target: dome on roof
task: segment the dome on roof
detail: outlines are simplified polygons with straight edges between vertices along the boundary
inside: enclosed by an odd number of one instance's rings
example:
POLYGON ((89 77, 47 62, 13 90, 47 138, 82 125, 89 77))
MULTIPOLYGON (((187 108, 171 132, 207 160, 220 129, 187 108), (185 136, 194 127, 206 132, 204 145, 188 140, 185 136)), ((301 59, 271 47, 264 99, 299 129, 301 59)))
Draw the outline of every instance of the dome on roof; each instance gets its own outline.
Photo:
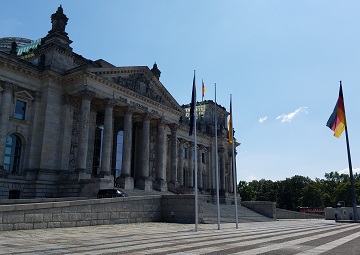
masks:
POLYGON ((17 43, 18 47, 19 48, 24 46, 32 42, 32 40, 26 38, 14 37, 2 37, 4 38, 0 38, 0 51, 7 52, 5 53, 10 53, 11 48, 11 44, 15 41, 17 43))

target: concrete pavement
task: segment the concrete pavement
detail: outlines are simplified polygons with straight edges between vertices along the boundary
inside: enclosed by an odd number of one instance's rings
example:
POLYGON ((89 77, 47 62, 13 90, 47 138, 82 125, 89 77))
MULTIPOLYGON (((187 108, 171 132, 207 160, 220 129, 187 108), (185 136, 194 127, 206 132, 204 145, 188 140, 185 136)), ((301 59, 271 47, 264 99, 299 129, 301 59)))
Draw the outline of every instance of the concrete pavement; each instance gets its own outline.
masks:
POLYGON ((74 255, 87 254, 102 254, 106 255, 123 254, 174 254, 178 255, 201 254, 306 254, 314 255, 319 254, 360 254, 360 224, 351 224, 337 223, 333 221, 317 220, 283 220, 279 221, 240 223, 237 230, 234 223, 227 223, 221 224, 221 230, 217 229, 217 224, 200 224, 196 233, 194 224, 150 223, 107 225, 69 228, 44 229, 9 231, 0 232, 0 254, 19 254, 23 255, 46 254, 70 254, 74 255))

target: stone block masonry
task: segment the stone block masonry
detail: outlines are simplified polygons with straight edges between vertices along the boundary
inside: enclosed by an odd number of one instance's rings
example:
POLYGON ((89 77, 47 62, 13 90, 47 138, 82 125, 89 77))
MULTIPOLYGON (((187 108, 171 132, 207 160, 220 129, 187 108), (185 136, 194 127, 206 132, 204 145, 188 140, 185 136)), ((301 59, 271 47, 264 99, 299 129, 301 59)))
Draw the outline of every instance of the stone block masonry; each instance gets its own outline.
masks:
MULTIPOLYGON (((194 199, 194 195, 151 195, 151 196, 116 198, 94 199, 49 202, 45 201, 39 202, 32 202, 29 199, 26 204, 14 204, 0 205, 0 231, 10 230, 35 229, 70 227, 111 224, 119 224, 141 222, 163 222, 186 223, 195 223, 194 199)), ((199 214, 199 221, 202 221, 202 214, 199 214)))

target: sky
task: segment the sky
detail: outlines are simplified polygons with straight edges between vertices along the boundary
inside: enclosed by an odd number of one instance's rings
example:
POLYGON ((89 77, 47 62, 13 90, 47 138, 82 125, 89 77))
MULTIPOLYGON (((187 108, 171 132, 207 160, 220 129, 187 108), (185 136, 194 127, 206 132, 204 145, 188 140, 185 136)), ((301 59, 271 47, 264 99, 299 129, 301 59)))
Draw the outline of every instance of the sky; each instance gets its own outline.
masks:
MULTIPOLYGON (((348 166, 345 131, 340 138, 335 138, 326 123, 333 110, 338 98, 340 80, 342 80, 353 171, 360 172, 360 117, 360 34, 358 29, 360 22, 360 0, 339 1, 335 0, 221 0, 107 0, 103 1, 93 0, 14 0, 2 2, 0 12, 0 37, 23 37, 35 40, 45 36, 51 28, 50 17, 61 4, 69 20, 66 31, 73 42, 71 46, 75 52, 91 60, 103 59, 117 66, 152 66, 156 62, 161 72, 160 80, 180 105, 190 103, 193 75, 196 69, 196 84, 200 92, 202 79, 207 90, 204 99, 214 100, 216 82, 217 90, 217 102, 228 109, 231 93, 235 137, 241 144, 237 149, 236 163, 238 180, 248 181, 264 179, 276 181, 299 175, 315 178, 324 178, 324 174, 333 171, 348 173, 348 166)), ((197 100, 202 100, 199 92, 197 100)))

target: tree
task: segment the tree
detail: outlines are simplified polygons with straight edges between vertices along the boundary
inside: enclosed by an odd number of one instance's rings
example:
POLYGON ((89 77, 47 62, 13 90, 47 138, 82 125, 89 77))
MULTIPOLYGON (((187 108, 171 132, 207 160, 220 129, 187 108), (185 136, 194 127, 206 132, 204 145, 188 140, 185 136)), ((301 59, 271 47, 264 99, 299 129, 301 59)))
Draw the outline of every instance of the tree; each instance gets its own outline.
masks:
MULTIPOLYGON (((258 181, 254 180, 248 183, 243 181, 239 182, 238 188, 243 201, 272 201, 277 203, 277 207, 290 210, 295 210, 300 207, 310 207, 314 208, 335 207, 338 201, 345 201, 346 206, 352 206, 351 188, 349 175, 344 174, 340 174, 337 172, 331 172, 324 175, 325 179, 320 179, 318 178, 314 181, 307 177, 296 175, 281 181, 274 181, 262 179, 258 181)), ((355 186, 355 190, 360 191, 360 174, 354 174, 355 186)), ((357 196, 357 201, 359 201, 360 193, 357 196)))
POLYGON ((312 181, 305 186, 302 191, 301 207, 319 208, 323 208, 324 206, 324 193, 322 190, 321 182, 316 181, 312 181))

